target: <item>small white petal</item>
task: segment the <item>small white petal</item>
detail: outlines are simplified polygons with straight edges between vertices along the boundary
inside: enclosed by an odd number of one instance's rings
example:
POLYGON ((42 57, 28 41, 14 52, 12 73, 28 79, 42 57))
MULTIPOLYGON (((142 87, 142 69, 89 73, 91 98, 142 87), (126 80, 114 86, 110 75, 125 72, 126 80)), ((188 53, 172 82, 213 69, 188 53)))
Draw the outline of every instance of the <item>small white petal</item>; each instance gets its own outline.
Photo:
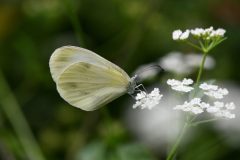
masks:
POLYGON ((226 110, 224 110, 223 113, 223 117, 231 119, 235 118, 235 114, 233 114, 226 110))
POLYGON ((219 111, 220 109, 218 107, 212 106, 206 109, 207 111, 207 112, 211 113, 215 113, 219 111))
POLYGON ((206 109, 204 108, 209 108, 210 106, 210 104, 203 102, 202 102, 200 106, 202 107, 200 108, 206 109))
POLYGON ((204 112, 202 108, 198 107, 192 107, 191 112, 195 114, 199 114, 203 112, 204 112))
POLYGON ((235 109, 235 105, 232 101, 231 103, 228 103, 225 105, 226 109, 230 110, 234 110, 235 109))
POLYGON ((226 95, 229 93, 227 89, 225 88, 219 88, 218 90, 219 94, 226 95))
POLYGON ((205 29, 200 28, 196 28, 192 30, 191 29, 191 33, 192 35, 200 37, 202 34, 203 36, 204 30, 205 29))
POLYGON ((173 86, 172 89, 177 91, 184 92, 189 92, 195 88, 188 86, 180 85, 178 86, 173 86))
POLYGON ((183 85, 189 85, 193 84, 193 80, 192 79, 188 79, 184 78, 182 82, 183 85))
POLYGON ((222 102, 216 101, 215 103, 214 101, 214 106, 219 108, 223 108, 224 107, 224 103, 222 102))
POLYGON ((220 28, 216 30, 216 35, 223 37, 226 31, 225 29, 220 28))
POLYGON ((168 85, 172 86, 181 85, 181 82, 177 80, 173 79, 168 79, 167 82, 168 85))
POLYGON ((180 36, 182 35, 182 31, 180 30, 175 30, 172 34, 173 41, 174 40, 179 40, 180 36))
POLYGON ((215 85, 211 85, 206 83, 203 83, 198 87, 204 90, 217 90, 218 88, 219 87, 215 85))
POLYGON ((162 94, 161 95, 159 90, 158 88, 154 88, 154 89, 150 94, 146 94, 148 93, 142 91, 136 95, 135 100, 136 98, 136 102, 133 106, 133 108, 141 107, 139 108, 144 109, 146 108, 151 109, 158 104, 161 99, 163 95, 162 94))
POLYGON ((136 100, 140 100, 146 96, 146 92, 141 91, 141 92, 137 94, 136 99, 136 100))
POLYGON ((191 31, 187 30, 186 31, 182 33, 179 39, 182 40, 186 40, 189 36, 190 32, 191 31))
POLYGON ((179 81, 174 79, 171 79, 167 80, 167 84, 170 85, 173 90, 176 90, 182 92, 189 92, 195 88, 188 86, 189 85, 193 83, 193 80, 184 78, 183 81, 179 81))
POLYGON ((190 104, 195 105, 195 104, 200 105, 201 99, 199 98, 195 98, 191 100, 190 103, 190 104))

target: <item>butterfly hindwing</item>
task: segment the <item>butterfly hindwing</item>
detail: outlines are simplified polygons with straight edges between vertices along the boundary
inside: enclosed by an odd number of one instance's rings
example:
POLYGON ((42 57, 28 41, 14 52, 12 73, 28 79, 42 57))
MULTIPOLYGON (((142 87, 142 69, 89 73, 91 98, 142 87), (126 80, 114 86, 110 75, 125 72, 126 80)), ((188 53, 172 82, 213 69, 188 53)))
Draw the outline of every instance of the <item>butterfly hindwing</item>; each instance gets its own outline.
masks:
POLYGON ((129 77, 124 74, 113 66, 100 66, 95 64, 83 62, 78 62, 68 66, 59 76, 57 80, 57 88, 62 98, 72 105, 87 111, 91 111, 96 109, 126 93, 129 82, 129 77))

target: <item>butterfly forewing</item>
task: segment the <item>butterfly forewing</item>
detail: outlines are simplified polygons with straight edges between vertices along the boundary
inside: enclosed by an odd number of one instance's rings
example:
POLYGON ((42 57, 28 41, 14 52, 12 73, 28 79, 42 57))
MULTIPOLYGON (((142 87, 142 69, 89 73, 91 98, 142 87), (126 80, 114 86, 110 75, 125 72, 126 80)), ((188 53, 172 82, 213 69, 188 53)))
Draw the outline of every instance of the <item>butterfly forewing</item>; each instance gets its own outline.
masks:
POLYGON ((129 77, 126 77, 120 70, 116 70, 115 66, 106 67, 106 66, 101 67, 90 63, 83 62, 79 62, 71 65, 64 70, 59 76, 57 83, 57 88, 62 98, 72 105, 87 111, 91 111, 96 109, 117 98, 126 92, 129 84, 129 77))
POLYGON ((93 52, 89 50, 83 48, 72 46, 63 46, 65 47, 61 47, 55 50, 50 59, 49 63, 50 67, 50 71, 53 78, 55 82, 56 82, 60 74, 71 65, 78 62, 83 62, 91 64, 104 68, 112 67, 121 72, 124 76, 128 77, 128 76, 121 68, 107 60, 93 52))

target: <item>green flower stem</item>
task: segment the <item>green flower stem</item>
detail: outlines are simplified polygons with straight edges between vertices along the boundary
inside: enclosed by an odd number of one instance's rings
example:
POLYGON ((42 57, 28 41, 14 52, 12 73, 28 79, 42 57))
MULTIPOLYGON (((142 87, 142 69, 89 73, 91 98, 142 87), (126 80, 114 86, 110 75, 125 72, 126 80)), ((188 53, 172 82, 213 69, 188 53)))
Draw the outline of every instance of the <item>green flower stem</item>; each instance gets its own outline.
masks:
POLYGON ((206 123, 216 121, 217 119, 218 118, 214 118, 212 119, 204 120, 196 122, 190 124, 190 126, 197 126, 197 125, 206 123))
POLYGON ((185 133, 189 127, 189 124, 187 123, 185 123, 176 141, 169 153, 168 158, 167 156, 167 160, 173 160, 174 159, 178 148, 181 141, 182 140, 185 133))
POLYGON ((207 55, 208 52, 204 52, 200 67, 198 73, 196 82, 196 86, 198 86, 199 83, 202 75, 203 70, 207 55))
POLYGON ((199 50, 200 51, 202 51, 202 48, 201 48, 197 45, 189 41, 186 41, 187 44, 199 50))
POLYGON ((12 125, 27 155, 28 159, 33 160, 45 160, 45 159, 38 144, 33 135, 27 121, 24 116, 16 99, 14 95, 11 91, 9 86, 8 86, 7 82, 4 77, 4 76, 0 70, 0 104, 2 109, 5 113, 8 119, 12 125))
MULTIPOLYGON (((190 123, 197 117, 190 118, 188 114, 187 118, 187 121, 183 127, 182 130, 179 135, 175 143, 170 151, 169 156, 168 154, 167 160, 173 160, 175 156, 179 145, 185 133, 189 127, 198 125, 199 124, 206 123, 214 120, 199 121, 201 122, 190 123)), ((196 86, 198 86, 201 78, 204 67, 204 66, 208 52, 210 50, 206 50, 202 43, 199 44, 201 44, 201 48, 195 45, 190 42, 186 42, 190 45, 197 49, 202 51, 203 52, 203 56, 200 67, 198 73, 196 82, 196 86)))

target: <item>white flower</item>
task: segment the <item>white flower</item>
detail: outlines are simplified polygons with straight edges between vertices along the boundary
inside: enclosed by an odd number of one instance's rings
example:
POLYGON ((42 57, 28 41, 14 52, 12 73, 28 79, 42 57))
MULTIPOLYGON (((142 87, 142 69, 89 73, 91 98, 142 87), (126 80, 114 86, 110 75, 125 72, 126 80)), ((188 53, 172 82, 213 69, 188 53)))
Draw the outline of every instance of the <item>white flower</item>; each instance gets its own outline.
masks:
POLYGON ((172 89, 177 91, 184 92, 189 92, 194 89, 192 88, 194 87, 192 87, 181 85, 177 86, 172 86, 172 89))
POLYGON ((179 81, 174 79, 171 79, 167 80, 167 84, 170 85, 173 90, 176 90, 182 92, 189 92, 195 88, 189 86, 187 85, 191 85, 193 82, 193 80, 184 78, 183 81, 179 81))
POLYGON ((223 108, 224 107, 224 103, 222 102, 216 101, 215 103, 214 101, 214 106, 219 108, 223 108))
POLYGON ((211 32, 210 35, 211 38, 218 37, 224 37, 224 35, 226 31, 226 30, 220 28, 216 30, 211 32))
POLYGON ((210 27, 205 29, 203 34, 205 35, 208 34, 212 33, 214 30, 212 26, 210 27))
MULTIPOLYGON (((171 72, 175 74, 187 75, 192 73, 194 71, 201 65, 202 55, 203 54, 192 53, 182 54, 184 53, 172 51, 168 54, 160 59, 159 61, 159 65, 163 67, 165 71, 167 71, 171 72)), ((207 56, 204 67, 206 69, 212 69, 215 65, 215 61, 211 56, 207 56)))
POLYGON ((230 113, 228 110, 222 110, 218 112, 214 115, 221 118, 226 118, 231 119, 235 118, 235 114, 230 113))
POLYGON ((184 78, 182 82, 183 85, 189 85, 193 84, 193 80, 192 79, 188 79, 184 78))
POLYGON ((232 101, 231 103, 228 103, 225 105, 226 109, 230 110, 234 110, 235 109, 235 105, 232 101))
POLYGON ((226 95, 229 93, 227 89, 225 88, 217 88, 219 87, 215 85, 211 85, 206 83, 203 83, 198 87, 205 91, 204 94, 209 96, 212 97, 213 97, 217 99, 221 99, 226 95))
POLYGON ((173 40, 185 40, 189 37, 190 31, 191 30, 187 30, 183 32, 180 30, 175 30, 174 32, 173 30, 172 36, 173 40))
POLYGON ((177 52, 173 51, 168 54, 160 59, 158 64, 164 68, 164 70, 177 74, 190 74, 192 71, 192 67, 189 67, 186 62, 185 58, 185 54, 181 53, 182 52, 177 52))
POLYGON ((210 104, 203 102, 202 102, 200 98, 195 98, 189 101, 190 102, 185 101, 183 105, 178 105, 172 109, 177 110, 181 110, 185 112, 189 112, 195 114, 200 114, 204 112, 205 111, 216 116, 217 117, 222 118, 226 118, 230 119, 235 118, 235 114, 231 113, 230 111, 235 109, 235 105, 233 102, 224 104, 223 102, 219 102, 219 101, 214 102, 214 105, 211 106, 210 104))
POLYGON ((185 30, 187 31, 183 32, 179 38, 181 40, 185 40, 189 37, 190 31, 189 30, 185 30))
POLYGON ((195 98, 193 99, 189 102, 185 101, 183 105, 178 105, 175 107, 173 108, 176 110, 181 110, 187 112, 191 112, 195 114, 199 114, 205 111, 203 109, 204 107, 205 109, 206 103, 201 102, 201 99, 199 98, 195 98))
POLYGON ((146 98, 146 93, 144 92, 140 92, 140 94, 139 92, 135 98, 136 100, 140 100, 144 98, 145 96, 146 98))
POLYGON ((226 103, 226 104, 223 102, 216 101, 213 106, 209 106, 206 110, 208 112, 215 115, 217 117, 223 118, 227 118, 230 119, 235 118, 235 114, 233 114, 229 111, 232 110, 236 109, 235 108, 235 104, 233 102, 229 103, 226 103))
POLYGON ((190 33, 193 37, 202 38, 204 40, 214 40, 216 38, 220 37, 224 37, 224 35, 226 31, 227 30, 221 29, 223 28, 219 28, 215 30, 214 29, 211 25, 211 27, 203 29, 203 28, 188 29, 184 32, 182 34, 182 31, 181 30, 178 31, 181 31, 181 32, 175 32, 175 39, 173 40, 184 40, 188 38, 190 33))
POLYGON ((203 35, 204 31, 204 29, 200 28, 195 28, 197 29, 192 29, 191 32, 192 35, 199 37, 202 35, 203 35))
POLYGON ((158 88, 154 88, 154 90, 149 94, 145 93, 147 92, 142 91, 136 95, 135 100, 136 98, 136 102, 133 106, 133 108, 141 107, 142 109, 146 108, 151 109, 158 104, 161 99, 163 95, 159 93, 161 92, 159 90, 158 88))
POLYGON ((227 30, 220 28, 215 31, 218 36, 222 36, 223 37, 226 32, 226 31, 227 30))
POLYGON ((173 41, 174 40, 179 40, 180 36, 182 35, 182 31, 180 30, 175 30, 172 34, 173 41))
POLYGON ((210 107, 206 109, 207 111, 207 112, 211 113, 215 113, 219 111, 220 109, 217 107, 214 106, 210 107))
POLYGON ((204 112, 203 109, 197 106, 196 107, 192 107, 191 112, 195 114, 199 114, 203 112, 204 112))
POLYGON ((167 82, 167 84, 172 86, 181 85, 182 84, 181 81, 180 81, 173 79, 168 79, 167 82))
POLYGON ((203 83, 198 87, 204 90, 217 90, 218 88, 218 86, 205 83, 203 83))

